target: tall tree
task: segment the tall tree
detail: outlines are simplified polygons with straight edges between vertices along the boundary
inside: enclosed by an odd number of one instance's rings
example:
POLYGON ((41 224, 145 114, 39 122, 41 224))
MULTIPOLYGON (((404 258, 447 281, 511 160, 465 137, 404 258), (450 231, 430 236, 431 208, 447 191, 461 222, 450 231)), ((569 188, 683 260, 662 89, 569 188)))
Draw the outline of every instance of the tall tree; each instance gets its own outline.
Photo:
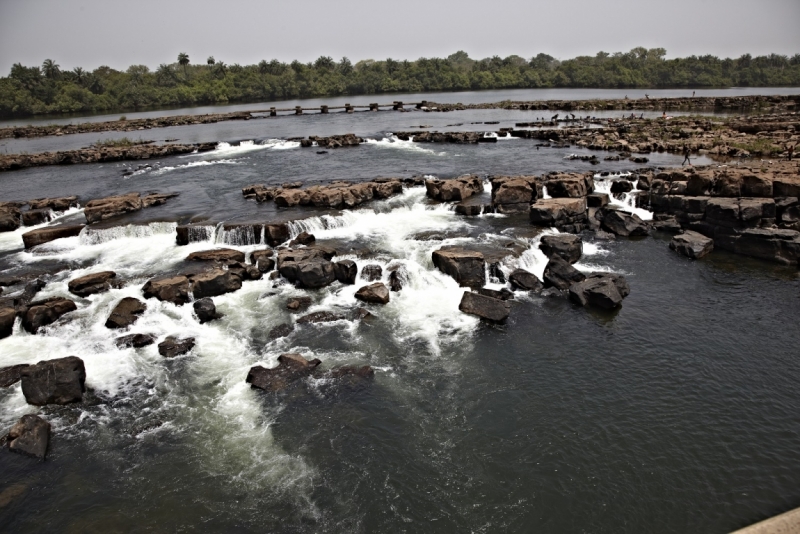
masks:
POLYGON ((213 66, 216 62, 214 57, 213 56, 209 56, 207 59, 207 63, 209 66, 213 66))
POLYGON ((190 61, 188 54, 184 53, 179 53, 178 58, 178 63, 183 67, 185 78, 187 74, 186 68, 190 61))
POLYGON ((42 65, 42 70, 46 78, 51 79, 55 79, 59 77, 60 73, 60 66, 51 59, 46 59, 42 65))

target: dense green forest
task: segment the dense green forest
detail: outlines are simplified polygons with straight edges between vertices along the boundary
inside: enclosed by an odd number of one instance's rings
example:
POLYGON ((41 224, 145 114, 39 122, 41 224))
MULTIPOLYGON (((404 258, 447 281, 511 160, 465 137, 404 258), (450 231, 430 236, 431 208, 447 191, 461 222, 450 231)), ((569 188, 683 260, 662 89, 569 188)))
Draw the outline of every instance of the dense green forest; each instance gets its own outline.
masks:
POLYGON ((103 65, 90 72, 79 67, 70 71, 62 70, 52 59, 45 60, 41 67, 14 64, 8 77, 0 78, 0 117, 22 117, 38 114, 80 112, 121 112, 157 107, 171 107, 331 96, 407 92, 453 91, 522 88, 576 87, 581 88, 691 88, 737 86, 800 86, 800 53, 790 57, 774 54, 752 58, 748 53, 736 59, 721 59, 712 55, 665 59, 666 51, 660 48, 648 49, 638 47, 626 53, 604 53, 560 61, 546 54, 539 54, 529 60, 516 55, 473 60, 463 50, 444 58, 421 58, 415 61, 365 60, 353 64, 345 57, 338 62, 324 55, 312 63, 263 61, 255 65, 226 64, 211 57, 199 64, 191 62, 187 53, 180 54, 175 63, 161 65, 154 71, 144 65, 135 65, 122 72, 103 65))

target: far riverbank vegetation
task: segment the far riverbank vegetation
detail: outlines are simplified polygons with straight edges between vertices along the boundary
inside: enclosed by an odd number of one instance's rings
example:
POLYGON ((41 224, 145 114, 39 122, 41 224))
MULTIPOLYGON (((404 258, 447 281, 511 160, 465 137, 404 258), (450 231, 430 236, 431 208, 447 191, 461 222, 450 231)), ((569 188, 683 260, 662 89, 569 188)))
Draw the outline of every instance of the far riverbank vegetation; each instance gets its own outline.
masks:
POLYGON ((41 66, 13 65, 8 77, 0 78, 0 117, 20 117, 59 113, 112 113, 146 109, 353 95, 530 88, 650 88, 757 87, 800 85, 800 54, 789 56, 773 54, 755 57, 746 54, 736 59, 723 59, 710 55, 668 59, 663 48, 646 49, 639 46, 626 53, 599 52, 594 56, 583 56, 561 61, 543 52, 528 59, 515 55, 474 60, 461 50, 445 58, 421 58, 415 61, 383 60, 363 60, 354 64, 346 57, 338 61, 324 55, 311 63, 270 61, 264 60, 255 65, 227 64, 212 57, 194 63, 186 53, 179 54, 174 63, 163 63, 153 70, 144 65, 134 65, 122 72, 103 65, 90 72, 79 67, 70 70, 62 69, 53 59, 46 59, 41 66))

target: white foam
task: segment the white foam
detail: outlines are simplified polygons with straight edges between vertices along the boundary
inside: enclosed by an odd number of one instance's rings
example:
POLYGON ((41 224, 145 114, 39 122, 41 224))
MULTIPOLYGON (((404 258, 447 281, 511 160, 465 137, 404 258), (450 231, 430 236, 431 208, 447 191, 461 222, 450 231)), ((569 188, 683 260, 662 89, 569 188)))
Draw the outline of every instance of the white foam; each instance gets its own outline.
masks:
POLYGON ((390 134, 388 136, 381 139, 367 139, 365 140, 367 144, 382 148, 396 149, 406 151, 424 153, 440 156, 444 156, 448 154, 444 151, 438 152, 422 147, 420 144, 413 141, 413 137, 408 140, 401 140, 396 135, 390 134))
POLYGON ((602 177, 598 173, 594 177, 594 191, 597 193, 606 193, 609 197, 610 205, 618 208, 623 211, 637 215, 643 220, 652 220, 653 216, 653 212, 645 209, 636 207, 636 196, 639 191, 637 188, 638 180, 632 181, 633 186, 633 190, 622 194, 622 199, 617 199, 611 192, 611 187, 615 177, 629 177, 632 173, 620 173, 602 177))

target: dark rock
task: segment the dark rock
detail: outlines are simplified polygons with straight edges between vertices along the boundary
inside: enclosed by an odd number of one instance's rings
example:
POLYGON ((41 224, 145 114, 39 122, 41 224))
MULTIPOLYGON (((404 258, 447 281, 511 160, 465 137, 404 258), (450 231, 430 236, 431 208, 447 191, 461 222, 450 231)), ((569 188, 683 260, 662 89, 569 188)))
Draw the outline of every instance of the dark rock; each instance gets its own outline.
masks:
POLYGON ((570 224, 579 223, 586 220, 586 200, 583 198, 551 198, 547 199, 538 200, 531 205, 529 215, 531 223, 539 226, 556 227, 561 227, 570 224))
POLYGON ((480 288, 475 290, 475 292, 481 295, 502 300, 510 300, 514 298, 513 292, 505 288, 498 290, 491 289, 487 288, 480 288))
POLYGON ((509 281, 513 288, 524 291, 540 291, 543 287, 542 282, 532 273, 523 269, 517 268, 509 276, 509 281))
POLYGON ((25 211, 21 213, 22 220, 23 226, 32 226, 46 222, 50 220, 50 211, 48 210, 36 209, 38 210, 31 210, 25 211))
POLYGON ((231 261, 238 262, 245 262, 245 253, 232 249, 222 248, 224 249, 219 249, 193 252, 187 257, 187 261, 214 261, 227 262, 231 261))
POLYGON ((684 233, 677 235, 673 238, 669 245, 671 249, 692 259, 699 259, 711 252, 713 249, 713 240, 699 233, 687 229, 684 233))
POLYGON ((268 245, 274 247, 286 242, 290 237, 288 226, 285 224, 276 224, 272 225, 265 225, 264 230, 264 237, 268 245))
POLYGON ((20 371, 23 394, 29 404, 40 406, 51 404, 65 404, 82 401, 86 376, 84 364, 80 358, 73 356, 63 358, 41 361, 20 371))
POLYGON ((601 224, 604 229, 619 236, 631 237, 634 236, 644 236, 648 235, 649 231, 648 225, 636 215, 619 210, 607 208, 603 208, 602 213, 603 218, 601 224))
POLYGON ((485 263, 483 254, 459 248, 444 248, 434 251, 432 255, 433 264, 442 272, 452 277, 458 282, 460 286, 475 287, 482 287, 486 282, 485 263))
POLYGON ((69 291, 77 296, 84 297, 109 290, 113 284, 112 280, 116 277, 116 273, 112 271, 104 271, 102 272, 94 273, 70 280, 68 284, 69 291))
POLYGON ((355 262, 351 260, 342 260, 334 264, 334 273, 336 280, 344 284, 354 284, 357 276, 357 266, 355 262))
POLYGON ((6 232, 13 231, 19 228, 21 223, 20 209, 16 208, 12 210, 4 209, 0 211, 0 232, 6 232))
POLYGON ((115 339, 115 343, 118 348, 126 348, 131 347, 136 348, 140 348, 151 345, 155 342, 156 338, 154 335, 137 333, 119 337, 115 339))
POLYGON ((490 322, 501 323, 505 321, 510 313, 510 304, 506 301, 467 291, 465 291, 459 306, 459 310, 465 313, 475 315, 490 322))
POLYGON ((145 298, 156 298, 162 301, 170 302, 176 305, 182 305, 189 302, 189 295, 190 283, 188 277, 181 275, 167 277, 155 278, 148 281, 142 288, 143 294, 145 298))
POLYGON ((370 264, 363 267, 361 273, 361 278, 365 280, 370 282, 380 280, 382 276, 382 266, 375 264, 370 264))
POLYGON ((541 238, 539 247, 549 259, 558 256, 571 264, 576 263, 580 258, 582 254, 582 241, 579 236, 570 234, 559 234, 555 235, 548 235, 541 238))
POLYGON ((78 236, 85 225, 56 225, 29 231, 22 235, 24 245, 26 250, 41 244, 56 240, 57 239, 78 236))
POLYGON ((55 297, 32 303, 23 316, 22 325, 25 330, 35 335, 41 327, 46 326, 53 323, 66 313, 77 310, 77 307, 73 301, 59 297, 55 297))
MULTIPOLYGON (((273 249, 268 248, 266 249, 253 251, 250 256, 250 263, 254 265, 258 265, 259 260, 263 259, 267 259, 272 260, 274 253, 273 249)), ((261 272, 266 272, 265 270, 261 272)), ((274 267, 274 260, 273 265, 274 267)))
POLYGON ((77 206, 78 196, 70 196, 68 197, 46 198, 36 199, 28 201, 29 207, 32 210, 42 210, 65 211, 71 207, 77 206))
POLYGON ((455 213, 460 215, 469 216, 477 216, 481 214, 483 210, 483 206, 479 204, 475 204, 469 205, 460 203, 455 206, 455 213))
POLYGON ((49 423, 37 415, 27 414, 22 417, 10 430, 8 436, 8 447, 10 451, 22 454, 43 460, 45 459, 49 443, 51 427, 49 423))
POLYGON ((362 307, 358 307, 351 312, 349 319, 354 321, 361 320, 373 317, 374 315, 367 310, 367 309, 362 307))
POLYGON ((192 337, 180 339, 175 336, 168 336, 165 340, 158 344, 158 350, 161 355, 165 357, 175 357, 189 352, 195 346, 195 339, 192 337))
POLYGON ((592 273, 583 281, 575 284, 569 288, 570 300, 582 306, 591 306, 609 310, 619 307, 624 299, 630 292, 630 288, 622 275, 607 273, 592 273))
POLYGON ((1 368, 0 369, 0 387, 7 387, 12 385, 19 381, 21 377, 21 371, 29 366, 28 364, 19 364, 17 365, 1 368))
POLYGON ((296 324, 300 325, 309 324, 338 321, 344 319, 344 317, 327 311, 319 311, 308 314, 297 319, 296 324))
POLYGON ((16 310, 12 307, 0 307, 0 340, 11 335, 13 331, 13 327, 16 319, 16 310))
POLYGON ((223 316, 216 311, 216 306, 211 298, 206 297, 195 301, 193 305, 194 311, 200 323, 203 324, 221 317, 223 316))
POLYGON ((633 185, 629 181, 625 180, 617 180, 613 181, 610 189, 611 193, 624 193, 629 192, 633 189, 633 185))
POLYGON ((278 392, 286 389, 293 382, 309 375, 313 373, 316 368, 321 362, 317 359, 307 360, 298 354, 283 354, 278 357, 278 366, 274 368, 268 369, 261 366, 255 366, 251 368, 247 376, 246 381, 253 388, 261 389, 270 392, 278 392))
POLYGON ((483 182, 478 176, 463 176, 455 179, 441 180, 427 180, 425 183, 427 196, 436 200, 443 201, 461 201, 475 194, 480 194, 483 190, 483 182))
POLYGON ((565 261, 559 256, 554 256, 548 263, 544 271, 543 277, 545 287, 555 287, 561 290, 569 289, 574 284, 580 282, 586 279, 585 275, 576 269, 569 263, 565 261))
POLYGON ((371 303, 387 304, 390 299, 389 289, 382 283, 378 282, 362 287, 355 293, 355 298, 364 302, 371 303))
POLYGON ((205 297, 212 297, 236 291, 242 287, 242 279, 227 270, 216 268, 199 274, 192 277, 192 292, 195 299, 201 299, 205 297))
POLYGON ((269 340, 273 340, 290 335, 293 331, 295 327, 291 324, 285 323, 272 328, 268 335, 269 340))
POLYGON ((119 328, 126 328, 136 322, 139 317, 146 309, 146 304, 133 297, 125 297, 119 301, 110 314, 105 324, 106 327, 114 329, 119 328))
POLYGON ((609 204, 610 200, 608 194, 602 193, 593 193, 586 196, 587 207, 601 208, 609 204))
POLYGON ((294 312, 303 311, 310 307, 312 303, 312 299, 309 297, 293 297, 288 299, 286 307, 290 310, 294 312))
POLYGON ((257 268, 260 272, 264 273, 273 271, 275 267, 275 262, 272 258, 262 257, 257 260, 257 268))
POLYGON ((391 292, 400 292, 403 288, 403 282, 404 276, 400 274, 400 270, 395 270, 390 272, 389 279, 389 284, 391 292))
POLYGON ((289 243, 289 246, 292 247, 299 245, 303 245, 307 246, 313 244, 316 240, 314 235, 307 232, 303 231, 294 239, 289 243))

